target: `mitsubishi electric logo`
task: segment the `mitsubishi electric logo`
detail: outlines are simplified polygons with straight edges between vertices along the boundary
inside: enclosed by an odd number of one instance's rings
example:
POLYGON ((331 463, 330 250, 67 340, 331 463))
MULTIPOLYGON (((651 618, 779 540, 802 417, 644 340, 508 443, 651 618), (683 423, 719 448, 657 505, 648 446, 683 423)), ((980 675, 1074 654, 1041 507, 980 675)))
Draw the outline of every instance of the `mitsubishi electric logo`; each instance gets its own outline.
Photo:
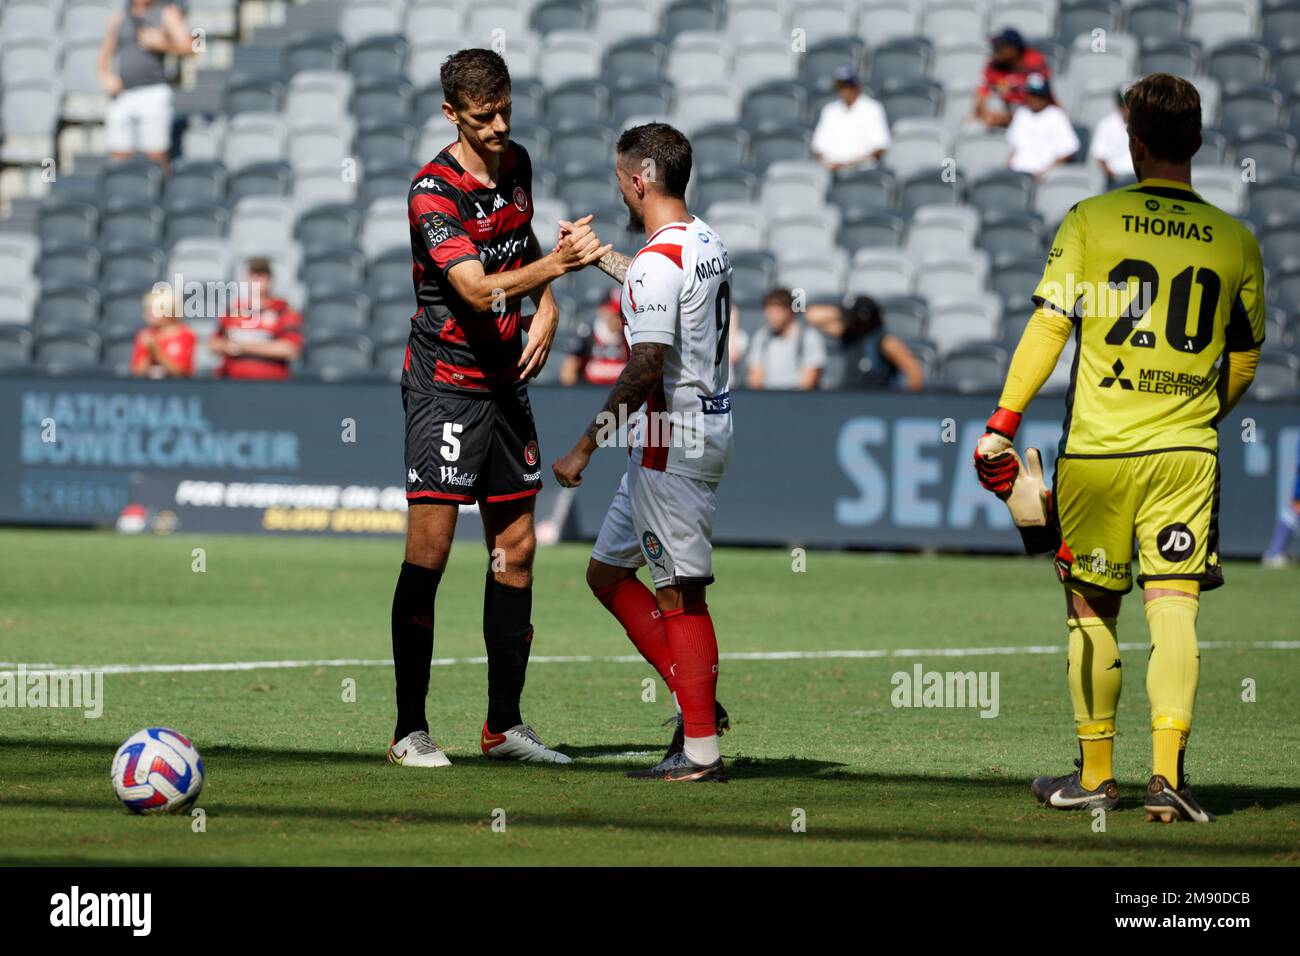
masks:
POLYGON ((1116 359, 1112 367, 1113 375, 1103 377, 1100 382, 1100 387, 1108 388, 1118 383, 1123 390, 1133 390, 1134 388, 1132 381, 1121 376, 1124 371, 1124 366, 1121 360, 1116 359))

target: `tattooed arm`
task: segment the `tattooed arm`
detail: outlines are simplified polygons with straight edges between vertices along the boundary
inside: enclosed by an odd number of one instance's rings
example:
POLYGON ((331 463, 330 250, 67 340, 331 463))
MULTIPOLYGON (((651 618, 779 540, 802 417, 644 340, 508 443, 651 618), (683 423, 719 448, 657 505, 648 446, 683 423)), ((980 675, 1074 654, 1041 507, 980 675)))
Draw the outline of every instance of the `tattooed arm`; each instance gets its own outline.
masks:
POLYGON ((632 346, 631 355, 600 411, 571 451, 553 464, 553 471, 558 483, 564 487, 575 487, 581 484, 581 475, 599 444, 597 436, 609 420, 618 421, 620 409, 626 409, 624 418, 639 409, 662 378, 664 359, 668 346, 660 343, 643 343, 632 346))
POLYGON ((632 258, 612 250, 596 261, 597 267, 619 283, 624 283, 632 258))

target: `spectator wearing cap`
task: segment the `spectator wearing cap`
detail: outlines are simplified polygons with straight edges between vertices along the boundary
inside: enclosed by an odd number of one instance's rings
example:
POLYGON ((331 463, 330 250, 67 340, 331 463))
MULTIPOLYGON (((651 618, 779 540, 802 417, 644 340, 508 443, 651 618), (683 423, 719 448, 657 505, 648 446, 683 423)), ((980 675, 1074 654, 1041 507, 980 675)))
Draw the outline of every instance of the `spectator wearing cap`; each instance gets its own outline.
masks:
POLYGON ((868 296, 857 296, 845 305, 826 303, 810 305, 807 311, 808 323, 822 333, 829 343, 827 363, 819 386, 824 389, 904 389, 918 392, 924 385, 924 372, 921 364, 905 342, 887 331, 881 309, 876 301, 868 296))
POLYGON ((749 388, 757 389, 794 390, 815 390, 827 361, 826 346, 820 333, 800 320, 793 308, 793 296, 788 289, 774 289, 765 295, 762 303, 766 326, 755 333, 747 357, 747 376, 749 388))
POLYGON ((991 55, 976 93, 975 117, 990 127, 1005 127, 1010 124, 1013 113, 1026 102, 1025 84, 1029 75, 1034 74, 1049 78, 1049 70, 1046 60, 1038 50, 1028 47, 1019 32, 1008 27, 990 39, 991 55))
POLYGON ((621 310, 621 290, 616 289, 598 306, 595 320, 589 328, 583 327, 575 338, 575 344, 561 366, 560 381, 562 385, 571 386, 580 382, 600 386, 610 386, 615 383, 630 357, 630 351, 625 334, 621 310))
POLYGON ((264 257, 249 260, 247 282, 248 296, 238 304, 234 312, 221 316, 209 347, 223 358, 215 372, 216 378, 273 380, 290 378, 290 364, 297 359, 302 349, 301 316, 284 300, 273 295, 271 265, 264 257))
POLYGON ((812 150, 818 161, 831 170, 848 169, 875 165, 890 144, 890 133, 885 110, 881 104, 863 91, 855 69, 846 66, 838 68, 833 75, 837 97, 823 107, 811 141, 812 150))
POLYGON ((1025 105, 1016 111, 1007 131, 1007 140, 1011 150, 1009 165, 1012 170, 1029 173, 1041 180, 1048 170, 1069 160, 1080 148, 1080 142, 1067 113, 1053 102, 1050 86, 1045 76, 1031 73, 1025 84, 1025 105))
POLYGON ((100 47, 97 65, 100 86, 111 99, 105 117, 106 147, 114 159, 123 159, 140 152, 166 169, 171 146, 173 113, 173 96, 164 61, 167 56, 188 57, 195 53, 193 40, 181 5, 169 0, 126 0, 109 17, 105 36, 100 47))
POLYGON ((1128 112, 1123 89, 1116 92, 1117 108, 1099 120, 1092 135, 1089 148, 1089 157, 1096 161, 1110 184, 1114 185, 1117 180, 1135 175, 1129 145, 1127 126, 1128 112))
POLYGON ((137 378, 185 378, 193 376, 196 333, 181 320, 173 289, 168 284, 160 284, 144 295, 142 302, 145 326, 136 336, 130 364, 130 373, 137 378))

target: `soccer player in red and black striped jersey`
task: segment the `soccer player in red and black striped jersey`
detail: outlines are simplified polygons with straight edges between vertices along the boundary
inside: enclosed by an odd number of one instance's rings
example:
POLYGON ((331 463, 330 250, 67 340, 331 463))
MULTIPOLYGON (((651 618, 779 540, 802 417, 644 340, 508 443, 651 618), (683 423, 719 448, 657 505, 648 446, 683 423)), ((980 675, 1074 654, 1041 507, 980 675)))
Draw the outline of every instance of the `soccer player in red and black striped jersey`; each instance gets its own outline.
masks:
POLYGON ((408 205, 417 304, 402 375, 408 514, 406 551, 393 602, 392 629, 398 715, 388 760, 405 766, 440 767, 450 763, 429 734, 425 711, 432 653, 435 595, 449 554, 460 504, 479 502, 491 562, 485 581, 483 628, 488 660, 488 712, 479 744, 488 757, 568 764, 569 758, 544 746, 520 715, 520 700, 532 637, 531 617, 535 495, 541 488, 540 455, 525 383, 545 364, 559 319, 549 283, 566 273, 584 267, 609 252, 582 219, 545 256, 532 230, 531 162, 524 148, 509 141, 511 92, 508 70, 498 53, 470 48, 452 55, 442 64, 443 113, 458 129, 458 137, 413 178, 408 205), (533 299, 536 312, 524 318, 520 307, 525 297, 533 299))

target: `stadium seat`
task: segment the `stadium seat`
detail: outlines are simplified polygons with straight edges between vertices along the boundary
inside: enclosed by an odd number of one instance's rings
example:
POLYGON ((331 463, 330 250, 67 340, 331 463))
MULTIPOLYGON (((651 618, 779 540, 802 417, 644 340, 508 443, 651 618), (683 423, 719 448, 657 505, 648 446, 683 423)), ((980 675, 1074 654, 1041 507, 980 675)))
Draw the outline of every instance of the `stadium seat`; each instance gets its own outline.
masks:
POLYGON ((224 90, 224 108, 227 115, 235 115, 248 112, 276 113, 282 108, 285 92, 285 83, 277 77, 255 76, 233 78, 224 90))
POLYGON ((664 9, 661 20, 661 35, 666 41, 671 43, 684 32, 704 32, 719 33, 719 40, 724 39, 720 34, 723 24, 723 3, 712 0, 705 2, 698 0, 676 0, 664 9))
POLYGON ((852 254, 859 249, 873 247, 901 247, 906 224, 902 217, 895 213, 883 210, 870 210, 843 214, 837 244, 852 254))
POLYGON ((1300 392, 1300 357, 1292 353, 1276 351, 1265 351, 1261 355, 1250 391, 1250 398, 1262 401, 1294 400, 1300 392))
POLYGON ((43 286, 58 282, 78 282, 93 283, 98 280, 102 255, 97 244, 81 240, 46 240, 42 246, 41 256, 37 265, 38 275, 43 286))
POLYGON ((400 382, 403 373, 406 347, 405 342, 401 343, 385 345, 374 350, 373 367, 376 373, 392 383, 400 382))
MULTIPOLYGON (((596 79, 599 75, 602 52, 600 42, 582 29, 558 29, 545 34, 539 57, 539 79, 550 89, 571 79, 596 79)), ((535 12, 540 12, 549 2, 535 12)))
POLYGON ((9 0, 0 11, 0 36, 7 40, 18 36, 43 34, 52 35, 58 32, 59 7, 44 0, 9 0))
POLYGON ((219 202, 225 199, 227 188, 227 175, 224 166, 219 162, 195 160, 180 160, 174 166, 172 171, 163 184, 163 206, 168 209, 187 202, 219 202))
POLYGON ((350 115, 328 122, 318 122, 295 125, 288 144, 287 160, 294 169, 333 164, 342 170, 344 162, 353 160, 352 147, 355 136, 355 122, 350 115))
POLYGON ((891 126, 904 119, 937 119, 942 115, 944 96, 942 86, 933 80, 917 79, 891 83, 882 90, 881 99, 891 126))
POLYGON ((245 113, 231 118, 225 130, 220 157, 228 171, 236 171, 254 163, 269 162, 279 162, 285 160, 288 131, 284 117, 277 113, 245 113))
POLYGON ((829 201, 840 207, 846 214, 895 208, 896 204, 896 178, 887 169, 869 169, 839 170, 834 172, 828 196, 829 201))
POLYGON ((1253 31, 1254 13, 1246 0, 1208 0, 1204 2, 1193 3, 1186 31, 1188 38, 1200 41, 1207 48, 1226 40, 1249 37, 1253 31))
POLYGON ((991 289, 1000 296, 1004 304, 1004 309, 1010 309, 1012 304, 1023 301, 1036 287, 1044 272, 1044 258, 1040 255, 1027 256, 1019 260, 1001 261, 992 271, 990 278, 991 289))
POLYGON ((801 80, 781 79, 768 81, 753 87, 744 95, 741 108, 741 122, 752 130, 763 129, 782 124, 803 125, 810 121, 807 90, 801 80))
POLYGON ((1247 160, 1253 161, 1257 181, 1262 182, 1280 176, 1288 176, 1293 174, 1297 151, 1297 136, 1282 130, 1260 130, 1240 136, 1233 142, 1233 151, 1239 166, 1247 160))
POLYGON ((923 7, 921 33, 939 46, 955 41, 968 41, 974 38, 982 38, 988 35, 987 10, 983 0, 932 0, 923 7))
POLYGON ((193 202, 185 201, 171 207, 168 212, 164 235, 164 245, 171 249, 182 240, 194 238, 219 239, 227 234, 229 223, 229 213, 223 204, 212 202, 193 202))
POLYGON ((51 34, 38 34, 21 33, 5 36, 0 59, 0 82, 7 83, 30 77, 36 78, 52 76, 58 72, 62 56, 62 41, 59 36, 51 34))
POLYGON ((1295 0, 1275 0, 1264 5, 1260 35, 1263 40, 1280 53, 1285 50, 1294 51, 1296 37, 1300 36, 1300 3, 1295 0))
POLYGON ((948 128, 942 121, 925 118, 898 119, 892 126, 891 143, 881 162, 898 177, 905 178, 924 173, 937 176, 945 161, 952 158, 952 143, 948 128))
MULTIPOLYGON (((1144 43, 1139 59, 1139 72, 1143 75, 1160 72, 1181 76, 1193 76, 1199 73, 1202 56, 1201 46, 1198 42, 1181 38, 1181 28, 1178 36, 1167 36, 1144 43)), ((1148 6, 1161 7, 1166 0, 1157 0, 1157 3, 1148 6)), ((1159 10, 1154 10, 1151 15, 1158 19, 1159 10)))
POLYGON ((588 167, 597 159, 606 161, 614 155, 615 132, 604 124, 594 123, 568 128, 553 140, 547 161, 563 177, 574 169, 588 167))
POLYGON ((1263 226, 1271 221, 1291 219, 1300 221, 1300 175, 1279 176, 1269 181, 1254 184, 1248 192, 1249 202, 1248 216, 1258 226, 1263 226))
POLYGON ((701 129, 713 125, 735 124, 739 118, 741 97, 737 85, 727 82, 717 82, 697 85, 682 85, 678 87, 673 116, 673 124, 688 134, 693 140, 701 129))
POLYGON ((1015 29, 1025 37, 1051 36, 1055 34, 1058 5, 1054 3, 1043 3, 1038 0, 993 0, 988 28, 994 31, 1010 27, 1015 29))
POLYGON ((1064 44, 1070 45, 1079 35, 1091 36, 1094 30, 1103 30, 1106 34, 1119 33, 1122 8, 1118 0, 1064 0, 1061 5, 1058 17, 1057 39, 1064 44))
POLYGON ((917 264, 931 258, 949 258, 961 256, 972 251, 979 222, 978 212, 970 206, 943 205, 923 206, 916 210, 908 227, 905 249, 917 264))
POLYGON ((12 278, 33 276, 35 264, 39 258, 40 240, 33 234, 16 232, 12 233, 0 232, 0 276, 6 281, 12 278))
POLYGON ((31 363, 33 336, 29 330, 19 325, 0 324, 0 371, 9 371, 26 368, 31 363))
POLYGON ((738 302, 756 301, 774 286, 776 279, 776 269, 774 257, 767 251, 755 251, 753 252, 742 252, 730 255, 733 270, 732 281, 733 299, 738 302))
POLYGON ((310 325, 314 334, 330 334, 344 332, 366 332, 370 323, 371 300, 367 293, 359 288, 346 288, 340 283, 332 287, 327 287, 311 292, 305 315, 310 316, 310 325))
POLYGON ((973 182, 969 189, 969 202, 984 214, 1007 212, 1030 212, 1034 207, 1036 184, 1034 178, 1028 174, 1004 169, 986 174, 973 182))
POLYGON ((1284 271, 1300 268, 1300 219, 1287 222, 1275 222, 1260 229, 1258 237, 1263 255, 1265 265, 1271 270, 1284 271))
POLYGON ((116 248, 107 255, 100 266, 100 286, 104 289, 146 289, 164 278, 166 263, 166 252, 158 245, 124 245, 116 248))
POLYGON ((674 85, 666 79, 654 78, 628 84, 618 88, 613 93, 610 104, 610 121, 621 129, 647 121, 670 121, 675 101, 674 85))
POLYGON ((911 296, 914 291, 915 281, 913 260, 904 250, 896 248, 861 248, 853 251, 852 268, 848 283, 847 292, 852 295, 865 294, 878 299, 893 296, 911 296))
POLYGON ((1229 137, 1236 137, 1246 133, 1275 128, 1282 125, 1283 94, 1274 87, 1261 85, 1234 88, 1223 95, 1221 106, 1221 117, 1220 126, 1229 137))
POLYGON ((767 215, 751 202, 721 200, 705 207, 705 220, 721 235, 725 236, 728 253, 762 250, 768 248, 769 224, 767 215))
POLYGON ((118 246, 143 244, 156 245, 162 243, 165 214, 162 208, 156 204, 136 203, 137 204, 119 206, 106 213, 101 226, 101 242, 108 250, 118 246))
POLYGON ((953 300, 972 300, 983 292, 988 285, 989 258, 983 251, 975 249, 957 257, 927 259, 923 268, 917 269, 915 287, 916 294, 926 298, 933 310, 936 304, 953 300))
POLYGON ((101 345, 100 335, 91 329, 79 328, 59 328, 38 333, 34 341, 32 364, 42 369, 45 374, 52 375, 74 374, 85 372, 98 364, 101 345))
POLYGON ((693 84, 717 83, 730 82, 733 78, 730 73, 732 46, 718 33, 693 29, 678 33, 671 41, 664 75, 672 77, 684 84, 689 80, 693 84))
POLYGON ((885 330, 906 340, 925 338, 925 327, 928 315, 928 306, 924 299, 914 296, 890 296, 878 299, 878 304, 882 312, 885 330))
POLYGON ((907 0, 879 0, 860 8, 859 12, 858 35, 874 46, 879 45, 873 58, 873 76, 882 75, 877 73, 881 50, 879 46, 889 46, 895 41, 906 41, 919 38, 921 9, 907 0))
POLYGON ((91 241, 98 237, 100 213, 97 207, 89 203, 77 201, 54 201, 44 206, 40 213, 39 234, 42 244, 57 240, 74 240, 91 241))
POLYGON ((373 306, 370 330, 373 341, 379 346, 389 346, 396 345, 404 349, 410 333, 415 306, 412 297, 408 294, 376 301, 373 306))
POLYGON ((40 287, 36 277, 0 274, 0 323, 28 325, 33 321, 36 301, 38 297, 40 287))
POLYGON ((62 83, 53 76, 20 78, 4 83, 0 95, 0 127, 5 133, 0 145, 0 161, 21 164, 38 164, 54 154, 54 136, 57 127, 63 95, 62 83))
POLYGON ((752 137, 751 144, 754 168, 762 173, 772 164, 782 160, 799 160, 811 158, 811 133, 807 128, 796 126, 780 126, 755 132, 752 137))
MULTIPOLYGON (((228 241, 224 238, 192 237, 179 240, 170 251, 166 269, 166 276, 182 275, 187 282, 217 285, 235 280, 235 266, 232 250, 228 241)), ((244 264, 241 260, 239 267, 241 281, 244 264)))
MULTIPOLYGON (((363 243, 361 248, 367 256, 367 287, 374 301, 393 297, 399 294, 412 295, 412 277, 409 230, 403 221, 401 230, 403 242, 399 243, 377 231, 371 233, 371 242, 379 247, 373 251, 363 243), (387 245, 379 245, 387 239, 387 245)), ((371 214, 363 228, 363 233, 367 227, 374 228, 371 224, 375 212, 372 208, 371 214)))
POLYGON ((291 202, 283 198, 271 196, 248 196, 238 201, 232 212, 230 228, 230 240, 237 254, 256 254, 272 246, 286 245, 292 241, 296 215, 291 202))
POLYGON ((612 88, 662 78, 668 57, 668 47, 660 38, 653 36, 631 36, 613 43, 604 53, 601 74, 605 85, 612 88))
POLYGON ((751 88, 770 80, 791 79, 796 75, 797 63, 789 38, 781 39, 749 39, 736 44, 732 60, 731 78, 743 89, 751 88))
POLYGON ((943 177, 936 176, 931 172, 923 172, 903 181, 899 195, 899 210, 908 219, 920 206, 942 204, 959 204, 964 190, 964 180, 959 174, 949 180, 943 177))
POLYGON ((941 355, 945 356, 962 347, 979 342, 990 342, 996 340, 1000 334, 1002 308, 1000 299, 994 294, 984 294, 958 301, 931 303, 926 326, 926 337, 935 344, 941 355))
POLYGON ((112 337, 104 337, 100 359, 100 365, 116 377, 130 377, 130 365, 135 349, 135 335, 129 334, 112 337))
POLYGON ((1205 166, 1222 166, 1230 162, 1228 137, 1221 131, 1211 127, 1202 127, 1202 145, 1192 159, 1194 169, 1205 166))
MULTIPOLYGON (((824 91, 833 89, 833 75, 836 70, 847 66, 862 74, 867 60, 865 43, 857 36, 831 36, 811 43, 800 61, 800 78, 810 91, 824 91)), ((804 16, 812 16, 818 9, 834 9, 834 5, 815 0, 800 6, 801 26, 805 21, 804 16)), ((851 23, 845 23, 850 28, 840 32, 852 33, 851 23)), ((809 34, 814 35, 815 27, 809 34)))
MULTIPOLYGON (((247 197, 287 197, 291 192, 293 180, 293 171, 289 165, 283 162, 259 162, 244 166, 228 179, 226 200, 232 208, 247 197)), ((336 176, 340 167, 335 166, 336 176)))
POLYGON ((1045 231, 1042 219, 1034 213, 1008 211, 999 213, 990 212, 986 214, 977 241, 977 246, 987 252, 996 264, 1013 259, 1030 259, 1044 253, 1045 231))
POLYGON ((1206 65, 1206 72, 1224 86, 1236 84, 1257 84, 1267 82, 1270 72, 1270 59, 1268 46, 1258 41, 1250 39, 1238 39, 1222 43, 1210 51, 1206 65))
POLYGON ((365 169, 365 174, 361 182, 357 201, 363 209, 368 208, 380 199, 393 199, 406 203, 411 185, 411 168, 408 163, 394 163, 369 165, 365 169))
POLYGON ((775 248, 779 266, 792 257, 805 257, 811 254, 822 254, 833 257, 843 257, 843 251, 836 248, 835 240, 840 224, 840 214, 837 207, 821 205, 800 207, 778 207, 771 213, 771 234, 779 243, 775 248))
POLYGON ((1240 168, 1231 166, 1198 168, 1195 174, 1194 187, 1198 193, 1210 203, 1234 215, 1242 213, 1245 208, 1245 184, 1242 179, 1240 168))
POLYGON ((1074 204, 1102 191, 1102 177, 1100 171, 1093 166, 1065 165, 1050 169, 1036 188, 1035 209, 1053 231, 1056 226, 1074 204))
POLYGON ((961 393, 995 392, 1001 387, 1009 360, 1006 350, 999 345, 991 343, 975 343, 956 348, 944 357, 938 384, 961 393))
POLYGON ((762 180, 759 196, 762 208, 770 215, 779 208, 818 208, 825 202, 831 173, 818 163, 810 160, 787 160, 775 162, 769 166, 762 180))
POLYGON ((315 322, 314 306, 317 293, 327 290, 339 288, 360 290, 364 287, 366 279, 366 262, 363 252, 349 244, 314 244, 304 249, 306 253, 299 274, 299 279, 308 290, 309 304, 313 310, 312 315, 315 322))
POLYGON ((809 256, 792 255, 778 262, 778 280, 782 286, 791 290, 802 290, 807 298, 823 295, 839 295, 844 292, 848 269, 848 256, 843 250, 833 249, 809 256))
POLYGON ((100 313, 101 297, 99 290, 88 282, 65 282, 43 285, 36 307, 36 323, 38 334, 48 329, 81 327, 92 328, 98 323, 100 313))
POLYGON ((787 13, 784 5, 776 0, 727 0, 722 34, 734 43, 741 43, 751 38, 765 38, 788 33, 787 13))

